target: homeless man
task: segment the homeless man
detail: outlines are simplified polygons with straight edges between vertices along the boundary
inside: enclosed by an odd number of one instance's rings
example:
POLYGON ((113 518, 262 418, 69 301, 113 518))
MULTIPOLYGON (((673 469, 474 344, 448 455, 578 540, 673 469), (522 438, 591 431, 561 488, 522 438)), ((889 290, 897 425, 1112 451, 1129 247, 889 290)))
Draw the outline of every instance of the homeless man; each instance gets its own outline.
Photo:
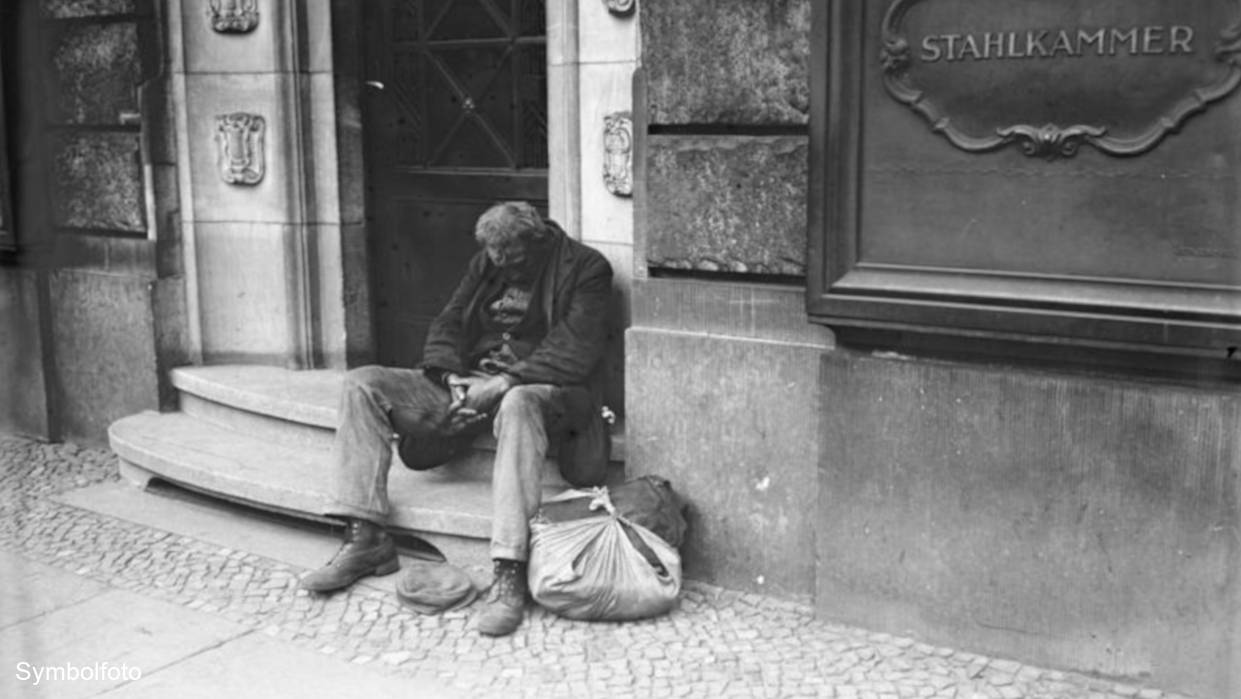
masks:
POLYGON ((325 513, 346 520, 345 544, 326 566, 305 576, 301 586, 314 592, 340 589, 367 575, 391 573, 398 568, 397 551, 383 527, 389 512, 387 481, 393 433, 399 437, 399 454, 407 467, 424 470, 445 463, 490 425, 496 439, 492 484, 493 513, 490 549, 496 577, 475 620, 480 633, 505 636, 521 625, 527 593, 528 523, 540 503, 540 473, 551 440, 556 440, 561 474, 574 486, 585 487, 603 484, 610 441, 600 413, 598 382, 602 357, 608 341, 612 271, 604 256, 567 236, 554 221, 544 221, 530 204, 509 201, 489 208, 476 222, 475 237, 483 248, 473 257, 458 288, 430 328, 420 369, 367 366, 346 374, 332 462, 335 473, 334 501, 325 513))

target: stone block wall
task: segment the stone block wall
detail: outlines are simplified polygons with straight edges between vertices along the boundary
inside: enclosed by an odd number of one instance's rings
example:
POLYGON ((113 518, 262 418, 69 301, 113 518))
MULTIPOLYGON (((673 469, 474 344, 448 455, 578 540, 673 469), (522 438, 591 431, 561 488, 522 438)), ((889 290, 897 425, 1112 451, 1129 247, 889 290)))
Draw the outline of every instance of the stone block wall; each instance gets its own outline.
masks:
POLYGON ((647 212, 642 240, 645 260, 652 269, 804 276, 806 245, 805 199, 809 105, 808 73, 810 4, 807 0, 730 1, 706 7, 701 3, 664 3, 643 12, 643 103, 639 108, 648 133, 643 161, 647 212))
MULTIPOLYGON (((634 214, 632 196, 611 191, 605 181, 605 162, 609 158, 606 128, 608 116, 632 114, 632 80, 638 61, 639 25, 638 14, 645 10, 640 2, 635 14, 612 14, 604 2, 570 2, 562 0, 549 4, 549 81, 554 91, 576 90, 572 97, 563 94, 549 103, 554 121, 558 105, 563 113, 566 136, 551 141, 551 215, 563 217, 568 231, 605 255, 614 271, 614 314, 617 319, 617 337, 606 360, 608 377, 604 402, 619 414, 625 413, 623 329, 630 324, 630 304, 634 262, 634 214)), ((616 153, 613 157, 632 158, 632 139, 625 153, 616 153)))
POLYGON ((1046 362, 1036 371, 1015 356, 979 356, 943 337, 935 347, 953 347, 955 362, 897 355, 871 347, 839 348, 831 330, 808 323, 804 305, 807 231, 809 1, 788 0, 713 2, 651 3, 642 8, 642 61, 634 105, 638 139, 633 322, 627 335, 628 469, 667 476, 691 504, 691 529, 684 551, 687 574, 725 586, 813 602, 822 617, 1000 656, 1213 698, 1238 696, 1236 667, 1241 667, 1237 531, 1241 476, 1241 394, 1234 385, 1153 380, 1116 367, 1111 375, 1046 362))
POLYGON ((1241 518, 1241 392, 1229 387, 1198 387, 1151 381, 897 357, 876 357, 841 351, 826 354, 822 364, 822 457, 817 522, 817 607, 826 618, 1045 665, 1136 681, 1204 697, 1234 697, 1237 689, 1241 548, 1235 534, 1241 518))
POLYGON ((43 347, 37 274, 32 271, 0 267, 0 397, 0 432, 46 437, 49 431, 46 388, 42 357, 43 347))
POLYGON ((211 7, 188 0, 168 2, 173 91, 178 107, 174 129, 180 158, 179 185, 187 203, 179 215, 187 241, 188 303, 191 341, 206 362, 254 362, 294 367, 345 366, 347 353, 360 351, 349 343, 346 294, 356 294, 357 282, 344 276, 343 260, 362 233, 359 220, 346 219, 341 205, 331 6, 327 2, 303 3, 286 0, 258 4, 256 14, 236 18, 245 31, 226 25, 211 7), (231 132, 236 139, 225 154, 230 114, 254 127, 231 132), (227 160, 235 155, 238 173, 228 173, 227 160))
POLYGON ((803 308, 806 234, 809 2, 802 0, 727 0, 721 3, 646 3, 641 11, 641 74, 635 94, 635 121, 638 137, 633 321, 627 334, 628 468, 633 474, 654 473, 669 478, 690 504, 691 526, 684 552, 687 575, 730 587, 809 603, 814 592, 814 504, 817 500, 818 424, 817 364, 820 353, 834 344, 830 331, 807 323, 803 308))
POLYGON ((95 2, 42 1, 19 4, 5 15, 4 40, 19 62, 6 64, 4 80, 12 102, 6 112, 9 162, 22 187, 14 190, 15 249, 0 262, 0 281, 5 301, 0 307, 0 334, 5 337, 0 364, 0 393, 6 397, 0 429, 49 438, 103 445, 108 423, 122 416, 168 404, 172 392, 159 368, 186 360, 179 229, 173 217, 180 205, 175 180, 175 153, 169 139, 162 5, 145 0, 99 0, 95 2))

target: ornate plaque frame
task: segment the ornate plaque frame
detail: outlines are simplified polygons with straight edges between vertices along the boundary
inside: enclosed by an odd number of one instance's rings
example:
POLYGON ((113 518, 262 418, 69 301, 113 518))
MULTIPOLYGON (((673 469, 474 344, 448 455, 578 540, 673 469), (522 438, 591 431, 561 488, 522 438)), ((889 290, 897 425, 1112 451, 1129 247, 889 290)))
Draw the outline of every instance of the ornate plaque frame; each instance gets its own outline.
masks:
MULTIPOLYGON (((812 6, 810 177, 808 196, 809 239, 806 304, 810 320, 834 327, 882 330, 955 338, 954 342, 1003 341, 1131 350, 1156 356, 1241 358, 1241 287, 1235 280, 1241 265, 1241 230, 1224 230, 1226 250, 1204 250, 1223 263, 1221 281, 1183 282, 1152 276, 1066 271, 1053 265, 1028 271, 1019 265, 958 263, 933 248, 949 234, 930 223, 920 230, 917 225, 883 241, 903 259, 873 255, 879 229, 871 228, 884 199, 874 199, 876 171, 866 158, 877 152, 877 128, 904 129, 895 137, 901 144, 914 143, 921 154, 934 153, 957 169, 973 167, 968 158, 988 159, 977 164, 998 179, 1022 157, 1003 147, 1024 142, 1027 155, 1068 156, 1084 143, 1098 150, 1071 161, 1034 162, 1041 169, 1073 166, 1104 173, 1110 165, 1143 168, 1149 157, 1191 158, 1183 149, 1158 149, 1142 158, 1115 158, 1147 152, 1176 129, 1197 109, 1214 99, 1235 112, 1239 92, 1226 98, 1239 71, 1230 71, 1228 82, 1211 87, 1191 103, 1184 103, 1137 142, 1113 142, 1087 125, 1015 128, 976 141, 963 134, 951 134, 951 120, 916 97, 909 102, 933 129, 921 135, 903 128, 896 104, 879 121, 866 107, 889 102, 887 79, 899 83, 899 67, 889 63, 902 52, 880 48, 885 27, 865 24, 882 15, 862 0, 825 0, 812 6), (959 140, 951 150, 933 147, 938 133, 959 140)), ((1220 45, 1221 55, 1235 67, 1241 59, 1234 41, 1241 38, 1239 27, 1230 27, 1220 45)), ((1194 143, 1210 143, 1215 130, 1197 130, 1194 143)), ((1228 161, 1228 181, 1241 178, 1240 164, 1228 161)), ((1162 259, 1162 251, 1138 252, 1134 259, 1162 259)), ((919 0, 898 0, 892 7, 907 7, 919 0)), ((1001 228, 988 233, 1001 237, 1010 233, 1001 228)), ((1098 269, 1109 269, 1106 258, 1099 260, 1098 269)))
POLYGON ((612 15, 620 17, 629 17, 635 14, 637 4, 637 0, 603 0, 607 9, 612 15))
POLYGON ((221 178, 225 183, 252 186, 261 182, 265 174, 264 142, 265 138, 265 119, 260 115, 242 112, 237 112, 217 116, 216 140, 218 153, 218 165, 221 178))
POLYGON ((902 30, 905 17, 914 6, 928 0, 893 0, 883 20, 883 47, 881 51, 885 87, 895 99, 923 116, 934 131, 944 136, 955 146, 968 152, 987 152, 1017 143, 1028 156, 1054 158, 1075 156, 1084 143, 1112 156, 1131 156, 1145 153, 1160 143, 1168 134, 1178 131, 1187 119, 1233 92, 1241 82, 1241 0, 1237 0, 1238 14, 1236 22, 1222 31, 1214 50, 1215 60, 1229 67, 1228 71, 1214 83, 1195 87, 1137 136, 1121 138, 1110 135, 1107 128, 1096 124, 1015 124, 1000 126, 991 134, 976 135, 967 133, 925 92, 917 88, 910 79, 911 47, 902 30))
POLYGON ((633 189, 632 159, 633 131, 632 113, 628 110, 605 115, 603 173, 604 184, 608 191, 614 195, 625 198, 632 197, 633 189))
POLYGON ((253 31, 259 23, 259 11, 257 5, 257 0, 210 0, 209 14, 213 30, 219 33, 243 34, 253 31))

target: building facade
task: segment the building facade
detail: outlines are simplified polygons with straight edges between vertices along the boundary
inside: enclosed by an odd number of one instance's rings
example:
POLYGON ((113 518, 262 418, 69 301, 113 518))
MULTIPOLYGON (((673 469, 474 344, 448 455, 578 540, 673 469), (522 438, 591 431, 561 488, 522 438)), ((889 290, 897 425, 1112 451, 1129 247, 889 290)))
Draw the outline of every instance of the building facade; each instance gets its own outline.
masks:
MULTIPOLYGON (((620 0, 297 1, 293 0, 44 0, 5 7, 3 46, 7 187, 0 289, 0 429, 101 444, 110 422, 141 410, 177 408, 168 369, 187 364, 267 364, 298 370, 414 362, 423 329, 470 250, 469 222, 491 199, 528 198, 612 261, 624 334, 614 350, 610 404, 623 415, 627 473, 668 476, 692 506, 687 573, 717 584, 815 605, 823 617, 966 648, 1218 698, 1238 692, 1238 554, 1241 395, 1226 339, 1237 336, 1241 150, 1228 125, 1241 120, 1241 98, 1223 94, 1147 155, 1032 159, 1013 146, 965 153, 882 88, 881 30, 964 37, 971 29, 933 28, 937 4, 727 0, 642 4, 620 0), (1163 335, 1109 297, 1082 308, 1046 297, 1074 281, 1108 276, 1078 260, 1041 256, 1028 221, 1061 204, 1049 227, 1086 219, 1102 241, 1135 205, 1082 173, 1140 184, 1169 176, 1212 183, 1165 204, 1214 230, 1178 228, 1184 255, 1167 258, 1138 240, 1135 269, 1202 261, 1215 310, 1202 314, 1148 294, 1163 335), (1015 195, 1006 211, 977 204, 987 186, 1016 172, 1028 179, 1084 182, 1058 199, 1015 195), (954 270, 912 293, 895 281, 878 290, 856 274, 876 259, 888 268, 954 270), (1010 292, 952 286, 973 273, 1054 281, 1010 292), (953 214, 985 213, 992 237, 936 238, 953 214), (863 188, 856 230, 837 215, 843 187, 863 188), (980 316, 979 307, 1022 316, 1016 324, 980 316), (989 171, 971 187, 944 174, 989 171)), ((1007 1, 995 26, 1044 28, 1055 22, 1007 1)), ((1146 291, 1188 286, 1179 276, 1133 272, 1146 291)), ((1186 24, 1172 18, 1162 46, 1186 48, 1186 24)), ((1095 19, 1124 12, 1116 3, 1042 3, 1037 7, 1097 5, 1095 19)), ((1075 253, 1086 262, 1109 259, 1101 242, 1075 253)), ((1171 12, 1151 0, 1134 12, 1171 12)))

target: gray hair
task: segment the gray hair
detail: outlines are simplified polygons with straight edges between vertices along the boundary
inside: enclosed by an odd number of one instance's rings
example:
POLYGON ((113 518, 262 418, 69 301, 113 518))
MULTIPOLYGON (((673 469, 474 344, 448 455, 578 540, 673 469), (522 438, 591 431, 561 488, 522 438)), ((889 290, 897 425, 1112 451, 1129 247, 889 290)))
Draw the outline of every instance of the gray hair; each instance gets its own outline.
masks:
POLYGON ((478 218, 475 228, 475 237, 480 244, 502 245, 514 241, 524 244, 539 243, 548 237, 549 231, 538 211, 529 203, 522 201, 508 201, 493 205, 478 218))

